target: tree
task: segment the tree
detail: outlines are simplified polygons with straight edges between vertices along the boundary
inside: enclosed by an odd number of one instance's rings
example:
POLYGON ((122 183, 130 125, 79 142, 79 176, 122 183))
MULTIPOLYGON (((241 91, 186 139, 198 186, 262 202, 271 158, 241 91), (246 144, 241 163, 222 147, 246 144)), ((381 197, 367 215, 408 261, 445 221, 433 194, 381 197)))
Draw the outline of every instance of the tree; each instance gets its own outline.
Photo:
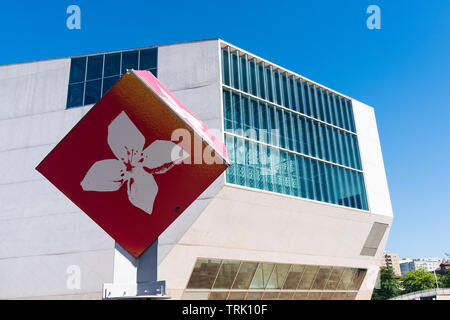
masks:
POLYGON ((418 269, 410 272, 403 276, 400 282, 406 293, 436 288, 436 284, 434 274, 429 272, 423 268, 418 269))
POLYGON ((380 275, 379 273, 380 281, 380 289, 374 289, 372 296, 372 300, 386 300, 394 297, 400 295, 401 291, 399 287, 399 282, 395 275, 394 271, 393 271, 392 267, 380 267, 380 275))
POLYGON ((443 288, 450 288, 450 272, 447 272, 446 274, 440 277, 440 281, 439 286, 443 288))

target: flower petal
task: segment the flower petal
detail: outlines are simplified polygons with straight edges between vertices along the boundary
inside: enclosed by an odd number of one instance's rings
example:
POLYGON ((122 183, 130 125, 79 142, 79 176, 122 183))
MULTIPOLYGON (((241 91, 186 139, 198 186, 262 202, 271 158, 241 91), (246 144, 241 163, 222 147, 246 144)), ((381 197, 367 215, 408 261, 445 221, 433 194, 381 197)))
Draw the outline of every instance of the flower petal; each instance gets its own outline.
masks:
POLYGON ((153 209, 153 205, 158 191, 158 187, 153 176, 154 175, 149 174, 139 167, 133 169, 133 176, 128 182, 128 196, 131 203, 135 206, 141 209, 147 213, 151 215, 153 209))
POLYGON ((145 138, 134 124, 126 114, 123 110, 111 123, 108 128, 108 143, 112 151, 117 158, 125 162, 131 158, 131 154, 128 154, 128 152, 141 153, 142 150, 145 143, 145 138))
POLYGON ((143 166, 152 169, 159 167, 165 164, 173 162, 178 163, 185 159, 185 158, 189 157, 189 153, 185 151, 178 145, 170 141, 162 140, 156 140, 149 146, 143 151, 143 166))
POLYGON ((125 168, 122 162, 118 160, 114 159, 108 159, 99 161, 93 164, 86 174, 84 178, 81 182, 81 186, 84 191, 99 191, 103 192, 110 191, 114 191, 118 190, 121 186, 124 178, 123 173, 125 172, 125 168))

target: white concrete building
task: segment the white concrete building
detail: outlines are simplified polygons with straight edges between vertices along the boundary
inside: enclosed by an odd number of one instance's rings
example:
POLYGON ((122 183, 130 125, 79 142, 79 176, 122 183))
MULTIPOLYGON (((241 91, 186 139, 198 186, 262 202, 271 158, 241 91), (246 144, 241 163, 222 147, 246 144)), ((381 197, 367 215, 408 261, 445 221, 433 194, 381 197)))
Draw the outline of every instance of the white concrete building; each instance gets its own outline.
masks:
POLYGON ((175 299, 370 299, 393 217, 377 127, 373 108, 218 39, 207 40, 116 52, 0 66, 0 239, 0 298, 101 298, 103 283, 132 281, 133 275, 125 273, 123 256, 110 237, 34 169, 40 161, 127 69, 144 69, 152 71, 185 105, 209 127, 221 131, 233 166, 212 185, 160 236, 158 246, 158 279, 167 281, 167 295, 175 299))

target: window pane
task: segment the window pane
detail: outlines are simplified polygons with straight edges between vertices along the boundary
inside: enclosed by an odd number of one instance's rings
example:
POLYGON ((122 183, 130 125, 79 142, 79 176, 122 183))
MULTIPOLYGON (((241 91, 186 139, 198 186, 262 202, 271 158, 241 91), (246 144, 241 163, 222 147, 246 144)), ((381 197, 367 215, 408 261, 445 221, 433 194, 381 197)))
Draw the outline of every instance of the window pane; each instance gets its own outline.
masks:
POLYGON ((262 263, 259 263, 256 271, 253 278, 249 288, 252 289, 264 289, 263 274, 262 263))
POLYGON ((230 291, 230 292, 228 296, 227 300, 244 300, 246 295, 247 295, 247 292, 236 292, 230 291))
POLYGON ((230 75, 229 56, 229 47, 222 49, 222 56, 223 74, 223 83, 226 85, 230 85, 230 75))
POLYGON ((316 277, 312 286, 312 289, 317 290, 323 290, 330 275, 332 267, 320 267, 319 271, 316 276, 316 277))
POLYGON ((89 56, 88 58, 87 73, 87 80, 99 79, 102 78, 103 62, 103 55, 96 55, 94 56, 89 56))
POLYGON ((239 261, 230 261, 224 260, 221 266, 216 280, 214 285, 214 289, 227 289, 231 288, 232 285, 238 271, 240 263, 239 261))
POLYGON ((84 83, 80 83, 76 84, 70 84, 68 88, 67 107, 68 108, 80 106, 84 105, 83 104, 83 99, 84 83))
POLYGON ((120 73, 120 53, 112 53, 114 54, 109 54, 105 55, 104 77, 112 76, 121 74, 120 73))
POLYGON ((231 85, 235 88, 240 89, 239 84, 239 72, 238 67, 239 69, 238 59, 239 61, 238 51, 236 51, 231 54, 231 68, 232 78, 231 76, 232 83, 231 85))
POLYGON ((125 51, 127 52, 122 52, 122 61, 121 74, 125 74, 127 69, 132 69, 137 70, 138 68, 138 51, 125 51))
POLYGON ((326 290, 336 290, 338 284, 341 277, 343 273, 344 269, 343 267, 333 267, 329 278, 327 283, 325 287, 326 290))
POLYGON ((248 72, 247 67, 248 63, 248 56, 245 54, 240 57, 240 71, 241 87, 243 91, 248 92, 248 72))
POLYGON ((309 292, 308 297, 307 295, 306 300, 319 300, 321 295, 321 292, 309 292))
POLYGON ((355 274, 348 288, 346 289, 351 290, 359 290, 359 289, 366 274, 366 270, 364 269, 356 269, 355 274))
POLYGON ((261 298, 263 294, 263 292, 248 292, 248 293, 245 299, 248 300, 261 300, 261 298))
POLYGON ((210 297, 209 295, 209 300, 226 300, 228 295, 228 292, 213 292, 215 291, 211 292, 210 297))
POLYGON ((265 292, 263 295, 261 300, 277 300, 280 293, 278 292, 265 292))
POLYGON ((92 104, 96 103, 100 100, 101 94, 101 84, 102 80, 98 80, 94 80, 86 82, 86 90, 85 94, 84 105, 92 104))
POLYGON ((320 295, 320 300, 332 300, 332 298, 334 294, 334 292, 322 292, 321 297, 320 295))
POLYGON ((248 289, 252 279, 257 267, 258 263, 254 262, 242 262, 238 273, 234 283, 233 285, 233 289, 248 289))
POLYGON ((281 292, 278 298, 280 300, 291 300, 293 298, 294 292, 281 292))
POLYGON ((85 81, 86 58, 87 57, 82 57, 80 58, 72 58, 71 61, 70 75, 69 82, 70 83, 80 82, 85 81))
POLYGON ((273 271, 266 289, 281 289, 284 283, 284 281, 286 277, 289 270, 290 266, 289 264, 277 264, 274 271, 273 271))
POLYGON ((211 289, 211 288, 216 277, 220 266, 221 260, 215 259, 197 259, 195 266, 188 283, 187 288, 200 289, 211 289))
POLYGON ((295 292, 293 296, 293 300, 305 300, 308 294, 308 292, 295 292))
POLYGON ((318 269, 318 266, 306 266, 304 273, 297 289, 300 290, 308 290, 310 289, 315 276, 318 269))
POLYGON ((351 282, 352 279, 354 275, 355 269, 351 268, 345 268, 345 269, 342 276, 340 281, 337 287, 337 290, 346 290, 351 282))
POLYGON ((114 84, 119 80, 119 76, 114 76, 112 77, 104 78, 103 81, 103 94, 101 95, 105 95, 114 84))
POLYGON ((139 69, 142 70, 146 70, 150 69, 157 68, 157 48, 150 48, 152 49, 140 50, 140 64, 139 69))
POLYGON ((301 265, 293 265, 290 271, 289 272, 283 287, 283 289, 296 289, 299 283, 303 273, 305 269, 305 266, 301 265))

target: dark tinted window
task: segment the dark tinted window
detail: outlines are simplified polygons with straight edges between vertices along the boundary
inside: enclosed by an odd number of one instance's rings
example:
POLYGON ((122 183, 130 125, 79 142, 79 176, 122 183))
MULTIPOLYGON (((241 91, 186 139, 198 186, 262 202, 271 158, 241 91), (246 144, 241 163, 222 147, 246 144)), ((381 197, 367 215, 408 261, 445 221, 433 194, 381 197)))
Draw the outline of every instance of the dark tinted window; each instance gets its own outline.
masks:
POLYGON ((138 51, 128 51, 122 53, 122 63, 121 74, 125 74, 127 69, 138 69, 138 51))
POLYGON ((88 58, 87 73, 87 78, 86 80, 100 79, 102 77, 103 61, 103 55, 98 55, 94 56, 89 56, 88 58))
POLYGON ((78 83, 76 84, 70 84, 68 90, 67 104, 67 108, 75 107, 83 105, 83 99, 84 83, 78 83))
POLYGON ((92 104, 96 103, 100 99, 101 93, 101 80, 92 80, 94 81, 90 81, 86 82, 86 86, 85 97, 84 105, 92 104))
POLYGON ((70 76, 69 83, 73 83, 85 81, 86 58, 87 57, 81 57, 83 58, 75 58, 71 59, 71 63, 70 76))
POLYGON ((140 64, 139 69, 142 70, 146 70, 150 69, 157 68, 157 51, 156 47, 151 49, 141 50, 140 53, 140 64))
POLYGON ((113 54, 109 54, 105 55, 104 77, 106 77, 120 74, 120 58, 121 54, 119 53, 115 53, 113 54))

